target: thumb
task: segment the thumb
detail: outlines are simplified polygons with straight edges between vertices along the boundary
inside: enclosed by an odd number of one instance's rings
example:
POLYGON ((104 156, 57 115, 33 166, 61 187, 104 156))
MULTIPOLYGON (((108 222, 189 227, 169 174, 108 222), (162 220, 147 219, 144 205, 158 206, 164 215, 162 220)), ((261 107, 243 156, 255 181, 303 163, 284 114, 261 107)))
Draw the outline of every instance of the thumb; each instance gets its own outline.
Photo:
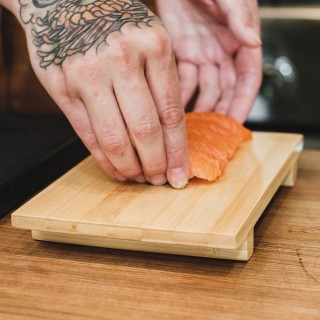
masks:
POLYGON ((236 1, 232 0, 216 0, 217 3, 221 11, 225 16, 229 27, 239 42, 251 47, 256 47, 261 45, 261 39, 258 32, 258 23, 259 19, 258 16, 258 12, 256 0, 241 1, 239 0, 236 1), (252 2, 252 5, 248 5, 248 1, 252 2))

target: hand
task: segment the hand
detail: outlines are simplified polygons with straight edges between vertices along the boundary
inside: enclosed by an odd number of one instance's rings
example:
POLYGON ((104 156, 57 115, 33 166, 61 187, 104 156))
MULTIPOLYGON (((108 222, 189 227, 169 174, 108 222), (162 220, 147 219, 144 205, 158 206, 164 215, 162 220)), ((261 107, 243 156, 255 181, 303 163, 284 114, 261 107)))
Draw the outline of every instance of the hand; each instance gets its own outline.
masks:
POLYGON ((179 0, 171 1, 157 0, 159 13, 172 38, 175 52, 178 62, 181 90, 185 107, 199 85, 200 92, 193 110, 197 111, 213 111, 229 115, 240 122, 245 122, 260 86, 262 73, 261 68, 261 43, 259 37, 259 21, 256 0, 179 0))
POLYGON ((164 184, 168 180, 175 188, 181 188, 186 184, 189 176, 187 144, 184 121, 184 113, 179 90, 179 83, 173 51, 169 36, 157 18, 140 1, 132 0, 21 0, 21 18, 26 26, 27 37, 31 60, 35 72, 46 89, 65 114, 79 136, 103 169, 111 176, 122 181, 128 179, 140 182, 147 180, 154 185, 164 184))

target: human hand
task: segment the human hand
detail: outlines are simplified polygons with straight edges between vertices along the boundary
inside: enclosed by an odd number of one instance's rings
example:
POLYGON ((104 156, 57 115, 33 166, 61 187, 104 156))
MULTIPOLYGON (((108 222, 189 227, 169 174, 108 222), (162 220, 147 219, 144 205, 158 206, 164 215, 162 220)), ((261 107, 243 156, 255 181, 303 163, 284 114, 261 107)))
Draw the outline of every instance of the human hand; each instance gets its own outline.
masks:
POLYGON ((103 169, 111 176, 122 181, 128 179, 144 183, 146 178, 151 184, 160 185, 167 181, 176 188, 181 188, 187 183, 189 174, 187 145, 184 121, 184 113, 179 90, 179 81, 172 47, 169 36, 157 18, 141 2, 134 0, 20 0, 22 21, 25 26, 31 61, 36 74, 48 92, 65 114, 79 136, 103 169))
POLYGON ((245 122, 260 86, 262 74, 261 69, 261 43, 259 37, 259 20, 256 0, 180 0, 170 1, 158 0, 157 5, 161 17, 172 38, 178 65, 181 89, 183 100, 185 107, 199 85, 200 92, 194 107, 194 111, 213 111, 229 115, 240 122, 245 122))

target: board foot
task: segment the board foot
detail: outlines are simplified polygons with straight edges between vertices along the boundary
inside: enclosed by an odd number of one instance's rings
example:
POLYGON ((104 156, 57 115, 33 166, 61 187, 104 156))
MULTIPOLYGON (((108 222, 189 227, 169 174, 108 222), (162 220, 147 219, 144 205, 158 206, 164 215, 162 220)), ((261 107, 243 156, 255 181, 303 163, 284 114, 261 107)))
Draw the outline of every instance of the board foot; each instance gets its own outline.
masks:
POLYGON ((114 249, 131 250, 136 251, 183 255, 211 258, 245 261, 249 260, 253 252, 254 244, 254 231, 252 229, 243 243, 238 249, 230 249, 194 246, 188 246, 164 243, 156 243, 148 242, 106 238, 91 236, 76 235, 32 230, 32 235, 33 239, 37 240, 53 242, 100 247, 114 249))
POLYGON ((296 183, 298 174, 298 155, 297 153, 294 161, 290 168, 288 173, 286 177, 282 183, 281 186, 289 187, 293 187, 296 183))

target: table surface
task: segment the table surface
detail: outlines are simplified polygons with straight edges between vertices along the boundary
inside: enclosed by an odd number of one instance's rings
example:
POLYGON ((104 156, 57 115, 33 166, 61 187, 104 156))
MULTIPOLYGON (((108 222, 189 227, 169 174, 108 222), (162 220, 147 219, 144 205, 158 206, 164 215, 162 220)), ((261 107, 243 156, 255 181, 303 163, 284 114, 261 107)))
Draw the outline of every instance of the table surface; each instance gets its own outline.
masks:
POLYGON ((255 235, 255 252, 248 263, 230 261, 134 252, 32 241, 29 231, 12 228, 9 216, 0 220, 0 319, 173 319, 320 319, 320 151, 304 151, 299 162, 299 177, 295 188, 281 188, 277 193, 256 226, 255 235))

